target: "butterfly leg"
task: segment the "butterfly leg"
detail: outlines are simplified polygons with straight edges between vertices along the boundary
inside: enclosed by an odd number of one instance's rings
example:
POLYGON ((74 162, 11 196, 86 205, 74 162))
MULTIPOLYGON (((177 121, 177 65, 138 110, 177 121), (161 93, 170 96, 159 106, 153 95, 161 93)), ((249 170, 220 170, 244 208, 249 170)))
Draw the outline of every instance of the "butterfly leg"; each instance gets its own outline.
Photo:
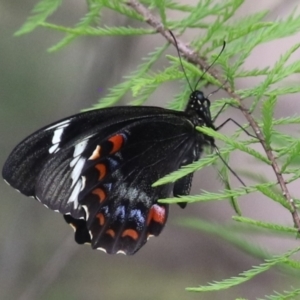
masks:
POLYGON ((249 136, 257 139, 258 138, 254 135, 250 133, 238 123, 238 122, 231 118, 229 118, 226 120, 218 126, 216 127, 216 131, 218 131, 220 129, 229 122, 231 121, 232 122, 242 130, 249 136))

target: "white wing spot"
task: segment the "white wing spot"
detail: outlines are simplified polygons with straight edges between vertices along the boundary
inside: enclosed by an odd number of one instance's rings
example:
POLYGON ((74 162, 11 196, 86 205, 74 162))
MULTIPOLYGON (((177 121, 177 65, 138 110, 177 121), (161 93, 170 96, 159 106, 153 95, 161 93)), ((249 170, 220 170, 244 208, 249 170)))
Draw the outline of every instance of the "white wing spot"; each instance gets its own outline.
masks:
POLYGON ((153 235, 149 235, 147 238, 148 241, 149 239, 155 236, 153 235))
POLYGON ((68 126, 71 120, 72 119, 68 119, 49 127, 46 129, 44 130, 47 131, 56 128, 53 135, 52 140, 52 145, 49 149, 48 152, 51 154, 56 152, 59 151, 59 144, 61 140, 61 138, 65 128, 68 126))
POLYGON ((96 248, 96 249, 104 252, 104 253, 108 253, 107 252, 104 248, 98 247, 100 248, 96 248))
POLYGON ((58 128, 54 131, 54 134, 52 140, 52 144, 56 144, 60 142, 61 141, 61 137, 63 133, 64 129, 65 128, 60 127, 58 128))
MULTIPOLYGON (((85 211, 86 216, 85 220, 87 221, 89 216, 89 214, 87 206, 83 205, 82 206, 85 211)), ((92 236, 90 231, 91 238, 92 240, 92 236)))
POLYGON ((80 191, 81 187, 81 180, 79 180, 76 184, 74 188, 73 189, 72 193, 68 200, 68 203, 73 202, 74 207, 75 209, 78 208, 79 204, 78 203, 78 195, 80 191))
POLYGON ((70 167, 73 168, 76 164, 80 158, 81 157, 75 157, 75 159, 74 157, 70 163, 70 167))
POLYGON ((86 182, 86 177, 85 176, 81 176, 81 181, 82 183, 81 188, 80 192, 81 191, 85 188, 86 182))
POLYGON ((59 144, 55 144, 49 148, 48 152, 51 154, 57 152, 59 149, 59 144))
POLYGON ((7 180, 3 179, 5 183, 9 185, 10 187, 10 184, 7 180))
POLYGON ((75 146, 75 151, 74 149, 73 157, 76 157, 83 153, 83 152, 85 149, 87 145, 88 141, 89 140, 84 140, 82 141, 75 146))
POLYGON ((83 157, 79 158, 73 170, 72 171, 71 175, 72 183, 71 188, 75 185, 81 175, 81 172, 85 163, 85 158, 81 158, 83 157))

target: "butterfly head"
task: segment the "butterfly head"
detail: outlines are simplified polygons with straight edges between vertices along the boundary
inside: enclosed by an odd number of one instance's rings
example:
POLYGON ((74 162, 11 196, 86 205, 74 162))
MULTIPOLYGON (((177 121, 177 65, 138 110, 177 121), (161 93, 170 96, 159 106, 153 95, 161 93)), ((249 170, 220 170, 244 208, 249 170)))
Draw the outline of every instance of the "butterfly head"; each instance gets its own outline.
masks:
POLYGON ((191 93, 188 105, 186 111, 188 112, 192 111, 192 112, 197 114, 198 118, 198 124, 196 125, 202 126, 206 126, 210 128, 215 129, 211 115, 210 110, 210 100, 204 96, 203 92, 199 91, 200 90, 196 90, 191 93))

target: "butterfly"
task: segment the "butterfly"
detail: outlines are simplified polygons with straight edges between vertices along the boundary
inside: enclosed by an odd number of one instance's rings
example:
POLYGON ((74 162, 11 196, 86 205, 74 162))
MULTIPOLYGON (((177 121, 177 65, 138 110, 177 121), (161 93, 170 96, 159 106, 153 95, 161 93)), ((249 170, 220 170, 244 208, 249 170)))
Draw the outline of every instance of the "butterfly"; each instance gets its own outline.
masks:
MULTIPOLYGON (((185 111, 178 111, 157 107, 144 106, 140 107, 130 106, 123 106, 94 110, 77 114, 49 125, 33 133, 16 146, 7 159, 1 173, 7 183, 25 195, 33 197, 47 207, 64 215, 65 221, 75 229, 75 241, 80 244, 90 243, 93 249, 99 249, 111 254, 120 253, 131 255, 138 251, 151 236, 159 236, 166 222, 168 215, 168 204, 158 203, 157 199, 189 194, 191 186, 193 174, 189 174, 173 183, 152 187, 153 183, 164 176, 199 159, 204 146, 215 146, 213 138, 196 131, 196 126, 204 126, 215 129, 210 111, 210 102, 201 91, 196 90, 191 93, 185 111)), ((186 203, 179 204, 183 209, 186 203)))

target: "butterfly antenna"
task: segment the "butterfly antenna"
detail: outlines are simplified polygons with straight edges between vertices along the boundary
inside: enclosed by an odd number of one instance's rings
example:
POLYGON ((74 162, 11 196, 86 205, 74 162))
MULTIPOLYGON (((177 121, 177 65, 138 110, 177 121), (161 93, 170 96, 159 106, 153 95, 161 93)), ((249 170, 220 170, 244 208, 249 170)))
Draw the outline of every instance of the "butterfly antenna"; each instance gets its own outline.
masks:
MULTIPOLYGON (((196 90, 197 87, 199 83, 202 79, 203 77, 208 71, 215 63, 219 58, 224 50, 226 45, 226 43, 227 42, 223 41, 223 45, 222 48, 220 52, 209 67, 204 71, 206 72, 204 72, 196 83, 194 90, 196 90)), ((223 85, 222 86, 223 88, 223 85)))
POLYGON ((207 97, 208 98, 209 98, 214 94, 221 90, 228 82, 228 77, 222 84, 221 86, 220 86, 215 90, 210 93, 207 97))
POLYGON ((219 150, 217 146, 215 145, 213 145, 214 148, 216 153, 220 159, 221 159, 224 164, 229 170, 238 180, 245 188, 246 186, 246 185, 233 169, 231 168, 221 155, 219 150))
POLYGON ((169 30, 169 32, 173 39, 175 44, 175 47, 177 51, 181 67, 183 72, 186 79, 186 81, 187 81, 191 91, 193 92, 194 91, 189 81, 188 77, 186 73, 182 62, 182 58, 179 50, 178 44, 176 38, 172 32, 172 31, 169 30))

